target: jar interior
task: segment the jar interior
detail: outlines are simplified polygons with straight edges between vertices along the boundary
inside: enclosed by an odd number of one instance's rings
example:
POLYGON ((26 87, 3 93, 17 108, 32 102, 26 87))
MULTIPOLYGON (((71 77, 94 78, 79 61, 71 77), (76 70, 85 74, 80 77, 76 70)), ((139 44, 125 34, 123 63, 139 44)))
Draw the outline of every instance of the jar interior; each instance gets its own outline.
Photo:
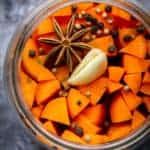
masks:
MULTIPOLYGON (((14 58, 10 61, 14 61, 9 65, 14 67, 11 68, 9 79, 10 77, 11 79, 10 83, 13 84, 9 87, 14 88, 12 96, 17 96, 17 99, 15 98, 14 102, 20 115, 25 119, 22 120, 27 123, 30 129, 32 129, 35 134, 41 134, 48 139, 53 142, 61 145, 65 147, 83 149, 97 149, 102 148, 106 149, 112 147, 116 147, 119 145, 121 146, 128 145, 129 141, 134 138, 134 142, 138 139, 137 135, 141 135, 142 131, 144 133, 148 132, 149 124, 149 117, 147 117, 147 119, 141 126, 141 127, 132 132, 128 135, 122 138, 117 139, 117 140, 100 145, 96 145, 92 146, 87 144, 89 146, 79 145, 75 144, 61 139, 57 136, 50 134, 42 128, 40 124, 34 119, 33 120, 33 116, 29 110, 28 106, 24 103, 25 99, 22 95, 23 94, 21 90, 20 89, 20 85, 18 82, 19 75, 18 74, 18 66, 22 65, 22 55, 23 55, 22 51, 25 44, 27 40, 31 37, 31 33, 35 32, 35 29, 43 19, 44 19, 61 8, 65 7, 63 6, 68 6, 74 3, 76 3, 76 1, 67 1, 66 3, 60 2, 55 2, 52 6, 50 3, 46 4, 44 4, 28 18, 24 20, 24 22, 21 29, 21 27, 20 26, 19 33, 14 36, 15 40, 14 39, 15 42, 12 47, 11 54, 9 54, 10 58, 14 58), (17 71, 12 71, 15 70, 17 71)), ((105 3, 112 4, 113 2, 113 4, 125 9, 141 22, 144 23, 146 29, 150 25, 146 23, 147 19, 146 16, 143 18, 138 14, 133 11, 137 11, 134 9, 128 9, 128 4, 126 8, 125 6, 121 5, 122 2, 118 1, 109 1, 105 3)), ((33 57, 31 56, 37 55, 33 52, 30 52, 30 56, 33 57)), ((100 2, 98 1, 94 1, 98 3, 100 2)), ((106 1, 101 1, 102 3, 106 1)), ((30 74, 29 71, 28 74, 30 74)))

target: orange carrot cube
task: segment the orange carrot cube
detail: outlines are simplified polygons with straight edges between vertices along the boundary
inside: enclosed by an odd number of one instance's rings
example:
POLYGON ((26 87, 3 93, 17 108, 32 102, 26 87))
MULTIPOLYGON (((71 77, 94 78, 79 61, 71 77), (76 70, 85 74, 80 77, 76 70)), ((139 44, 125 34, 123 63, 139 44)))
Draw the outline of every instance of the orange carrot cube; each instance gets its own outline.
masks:
POLYGON ((75 121, 76 122, 78 126, 82 128, 84 133, 99 133, 101 130, 101 128, 97 126, 90 122, 90 120, 88 118, 81 114, 81 115, 78 116, 75 121))
POLYGON ((140 91, 146 95, 149 95, 150 97, 150 83, 143 83, 141 86, 141 87, 140 91))
POLYGON ((38 84, 36 91, 36 96, 35 94, 36 101, 39 105, 40 104, 44 102, 53 96, 60 88, 60 84, 58 80, 51 80, 53 81, 42 82, 38 84))
POLYGON ((124 101, 120 94, 116 95, 113 99, 111 104, 110 105, 110 113, 111 119, 113 123, 118 123, 127 121, 132 119, 132 116, 130 111, 127 105, 124 101), (120 113, 121 112, 123 113, 120 113))
POLYGON ((67 125, 70 125, 69 114, 68 115, 67 105, 67 101, 64 97, 60 97, 55 99, 54 99, 49 102, 44 109, 41 115, 41 118, 47 119, 52 121, 67 125))
POLYGON ((121 50, 120 52, 126 53, 140 58, 145 58, 147 51, 147 44, 145 38, 141 35, 138 36, 126 46, 122 49, 121 50))
POLYGON ((34 80, 33 80, 20 69, 19 72, 19 74, 20 84, 23 96, 26 103, 29 108, 32 108, 33 102, 34 104, 34 100, 37 84, 34 80))
POLYGON ((68 107, 71 118, 73 118, 77 116, 81 111, 85 109, 85 107, 89 104, 90 100, 85 96, 80 93, 81 92, 77 90, 72 88, 73 89, 70 89, 67 100, 68 100, 68 107))
POLYGON ((109 80, 108 83, 108 89, 109 93, 112 93, 117 91, 121 89, 122 88, 122 84, 121 84, 118 82, 114 82, 109 80))
POLYGON ((130 91, 122 91, 122 95, 124 99, 124 100, 128 106, 128 107, 130 110, 131 111, 135 110, 142 102, 142 101, 141 97, 137 96, 137 95, 130 91))
POLYGON ((145 121, 146 119, 139 111, 135 110, 133 114, 133 117, 131 127, 132 129, 136 129, 142 125, 145 121))
POLYGON ((112 66, 108 67, 108 69, 109 79, 113 81, 119 82, 121 79, 124 73, 124 69, 121 67, 115 66, 112 66))
POLYGON ((100 77, 100 78, 94 81, 87 85, 80 86, 79 89, 81 93, 85 95, 90 99, 90 103, 93 105, 97 104, 98 101, 100 101, 103 95, 106 91, 108 83, 108 79, 104 77, 100 77))
POLYGON ((83 115, 87 117, 93 124, 98 125, 102 125, 105 119, 106 113, 106 111, 104 105, 100 104, 97 104, 97 105, 89 107, 83 111, 83 115))
POLYGON ((51 121, 45 121, 47 122, 43 123, 43 127, 49 132, 54 134, 57 135, 57 131, 56 131, 55 127, 51 121))
POLYGON ((142 78, 141 73, 138 73, 134 74, 128 74, 124 76, 124 80, 125 82, 129 87, 129 89, 130 87, 132 91, 136 94, 140 89, 141 82, 142 78))
POLYGON ((61 136, 62 139, 72 142, 81 144, 85 144, 85 142, 78 136, 72 132, 68 130, 65 130, 61 136))
POLYGON ((127 123, 122 123, 120 124, 112 124, 108 130, 107 135, 110 139, 110 141, 119 139, 125 137, 123 136, 127 136, 131 131, 131 125, 127 123))

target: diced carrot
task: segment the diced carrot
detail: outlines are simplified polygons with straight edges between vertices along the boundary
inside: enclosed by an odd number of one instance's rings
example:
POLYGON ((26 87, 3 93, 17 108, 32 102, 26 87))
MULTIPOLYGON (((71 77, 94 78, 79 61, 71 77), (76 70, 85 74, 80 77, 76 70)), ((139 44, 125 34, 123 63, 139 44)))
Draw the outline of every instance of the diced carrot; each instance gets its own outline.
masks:
POLYGON ((19 70, 19 74, 20 84, 23 96, 26 103, 29 108, 31 108, 34 102, 35 93, 37 85, 37 83, 33 80, 20 69, 19 70))
POLYGON ((119 28, 119 39, 122 47, 124 47, 128 45, 128 44, 129 43, 124 41, 124 38, 126 35, 130 35, 133 39, 136 35, 136 30, 133 28, 119 28))
POLYGON ((123 64, 124 68, 127 73, 138 73, 147 71, 148 67, 150 63, 149 64, 149 60, 140 59, 134 56, 124 54, 123 59, 123 64))
POLYGON ((124 99, 124 100, 128 106, 128 107, 130 110, 131 111, 135 110, 142 102, 142 101, 141 97, 138 96, 133 93, 134 92, 122 90, 122 95, 124 99))
POLYGON ((64 66, 60 67, 58 67, 56 72, 55 75, 56 77, 60 82, 66 80, 69 76, 69 71, 68 67, 64 66))
POLYGON ((78 136, 72 132, 68 130, 65 130, 61 136, 62 139, 72 142, 81 144, 85 144, 85 142, 78 136))
POLYGON ((43 105, 39 105, 35 107, 32 107, 31 111, 34 117, 38 119, 39 119, 43 110, 44 106, 43 105))
POLYGON ((118 7, 114 6, 112 8, 112 15, 121 17, 122 18, 126 20, 130 21, 131 17, 131 15, 126 11, 118 7))
POLYGON ((106 5, 107 4, 101 3, 97 5, 96 4, 95 10, 95 12, 98 7, 101 11, 105 11, 106 5))
POLYGON ((49 132, 54 134, 57 135, 57 131, 56 131, 55 127, 51 121, 45 121, 47 122, 43 123, 43 127, 49 132))
POLYGON ((114 44, 114 42, 112 36, 108 35, 108 36, 97 38, 88 43, 90 45, 96 48, 98 48, 105 52, 108 56, 109 54, 109 50, 108 50, 110 46, 113 46, 114 44))
POLYGON ((150 74, 147 70, 147 72, 145 72, 143 79, 143 81, 141 82, 146 83, 150 83, 150 74))
POLYGON ((115 92, 119 90, 124 86, 118 82, 116 82, 109 80, 108 83, 108 89, 109 93, 111 93, 115 92))
POLYGON ((51 22, 50 18, 47 18, 43 20, 37 27, 36 31, 37 35, 40 35, 49 33, 54 31, 52 21, 51 22))
POLYGON ((143 59, 145 60, 140 60, 142 61, 141 64, 143 67, 143 72, 149 71, 148 70, 150 66, 150 59, 143 59))
POLYGON ((141 87, 140 91, 146 95, 149 95, 150 97, 150 83, 143 83, 141 86, 141 87))
POLYGON ((81 3, 77 4, 77 8, 79 9, 79 12, 85 10, 86 10, 93 7, 93 4, 89 2, 85 2, 87 3, 81 3))
POLYGON ((54 13, 53 12, 53 16, 67 16, 72 14, 71 8, 72 7, 68 6, 67 7, 60 9, 54 13))
POLYGON ((95 133, 95 134, 100 132, 101 130, 101 128, 97 126, 90 122, 90 120, 86 117, 84 115, 80 114, 76 119, 75 122, 76 122, 78 126, 82 128, 84 133, 95 133))
POLYGON ((113 99, 110 105, 110 113, 111 119, 113 123, 118 123, 127 121, 132 119, 132 116, 130 111, 127 105, 124 101, 120 94, 117 94, 113 99))
POLYGON ((147 50, 147 44, 145 38, 141 35, 138 36, 126 46, 122 49, 119 51, 121 52, 129 54, 140 58, 145 58, 147 50))
POLYGON ((80 93, 81 92, 77 90, 72 88, 73 89, 70 89, 67 100, 68 100, 68 107, 71 118, 73 118, 77 116, 81 111, 85 109, 85 107, 89 104, 90 100, 85 96, 80 93))
POLYGON ((99 134, 86 134, 83 136, 83 140, 88 144, 94 145, 97 144, 101 144, 105 143, 109 141, 109 137, 107 135, 99 134), (88 139, 89 137, 89 141, 88 139))
POLYGON ((23 66, 26 72, 33 78, 37 81, 39 82, 42 81, 46 81, 55 79, 55 76, 51 73, 53 72, 51 72, 46 68, 42 65, 40 64, 35 60, 28 58, 23 57, 23 66))
POLYGON ((141 77, 142 79, 141 73, 137 73, 135 74, 128 74, 124 76, 124 81, 135 94, 140 90, 141 80, 142 80, 141 77))
POLYGON ((108 79, 105 77, 100 77, 100 78, 94 81, 87 85, 80 86, 79 89, 82 94, 87 95, 89 92, 89 96, 90 102, 93 106, 94 105, 99 101, 100 101, 100 100, 105 92, 106 92, 108 79))
POLYGON ((143 113, 142 115, 139 111, 135 110, 133 114, 133 117, 131 127, 132 129, 136 129, 142 125, 146 119, 143 115, 143 113))
POLYGON ((67 101, 64 97, 60 97, 55 99, 54 99, 49 102, 44 109, 42 113, 41 118, 47 119, 53 121, 63 124, 68 125, 70 124, 69 116, 67 108, 67 101))
POLYGON ((146 96, 144 96, 143 99, 143 101, 146 107, 148 112, 150 112, 150 97, 146 96))
POLYGON ((121 79, 124 73, 124 69, 122 67, 116 66, 112 66, 108 67, 108 69, 109 79, 113 81, 119 82, 121 79))
POLYGON ((125 137, 123 136, 127 136, 131 131, 131 125, 127 123, 122 123, 118 124, 112 124, 110 128, 108 129, 107 134, 110 139, 110 141, 119 139, 125 137))
POLYGON ((53 80, 51 81, 43 82, 39 83, 36 90, 36 94, 35 96, 37 104, 40 104, 44 102, 53 96, 60 88, 60 84, 58 80, 53 80))
POLYGON ((24 55, 22 59, 23 66, 26 72, 33 78, 37 81, 39 82, 40 81, 46 81, 55 79, 55 76, 51 73, 53 72, 51 72, 46 68, 42 65, 40 64, 34 59, 28 57, 24 57, 24 55))
POLYGON ((103 104, 96 104, 98 105, 88 107, 88 108, 83 111, 83 115, 87 117, 93 124, 98 125, 102 125, 105 119, 106 115, 106 110, 103 104))

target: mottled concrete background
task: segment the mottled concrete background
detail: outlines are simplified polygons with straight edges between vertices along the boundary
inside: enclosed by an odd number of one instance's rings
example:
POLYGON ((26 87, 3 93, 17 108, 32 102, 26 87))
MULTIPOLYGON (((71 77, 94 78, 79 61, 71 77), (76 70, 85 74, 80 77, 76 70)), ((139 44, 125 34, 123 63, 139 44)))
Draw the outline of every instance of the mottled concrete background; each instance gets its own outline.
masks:
MULTIPOLYGON (((5 52, 13 32, 16 27, 17 23, 21 20, 23 15, 28 12, 35 7, 41 2, 45 0, 0 0, 0 150, 42 150, 46 149, 40 146, 29 137, 26 132, 23 128, 19 119, 13 107, 9 102, 6 97, 6 94, 3 88, 2 81, 2 66, 4 58, 5 52)), ((142 4, 146 6, 150 13, 150 1, 148 0, 139 0, 142 4)), ((148 141, 148 142, 143 145, 145 146, 141 145, 143 146, 137 149, 141 150, 150 150, 150 145, 148 144, 149 140, 148 141)))

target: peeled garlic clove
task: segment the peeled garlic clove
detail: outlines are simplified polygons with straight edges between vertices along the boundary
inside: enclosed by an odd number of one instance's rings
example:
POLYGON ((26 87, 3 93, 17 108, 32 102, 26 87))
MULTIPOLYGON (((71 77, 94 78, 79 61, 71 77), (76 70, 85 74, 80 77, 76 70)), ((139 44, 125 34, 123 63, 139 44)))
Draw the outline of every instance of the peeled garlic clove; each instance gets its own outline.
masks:
POLYGON ((105 53, 101 50, 96 48, 93 48, 84 58, 81 63, 80 63, 72 74, 70 78, 68 79, 68 83, 72 85, 82 85, 87 84, 93 81, 103 74, 106 70, 107 66, 107 57, 105 53))

